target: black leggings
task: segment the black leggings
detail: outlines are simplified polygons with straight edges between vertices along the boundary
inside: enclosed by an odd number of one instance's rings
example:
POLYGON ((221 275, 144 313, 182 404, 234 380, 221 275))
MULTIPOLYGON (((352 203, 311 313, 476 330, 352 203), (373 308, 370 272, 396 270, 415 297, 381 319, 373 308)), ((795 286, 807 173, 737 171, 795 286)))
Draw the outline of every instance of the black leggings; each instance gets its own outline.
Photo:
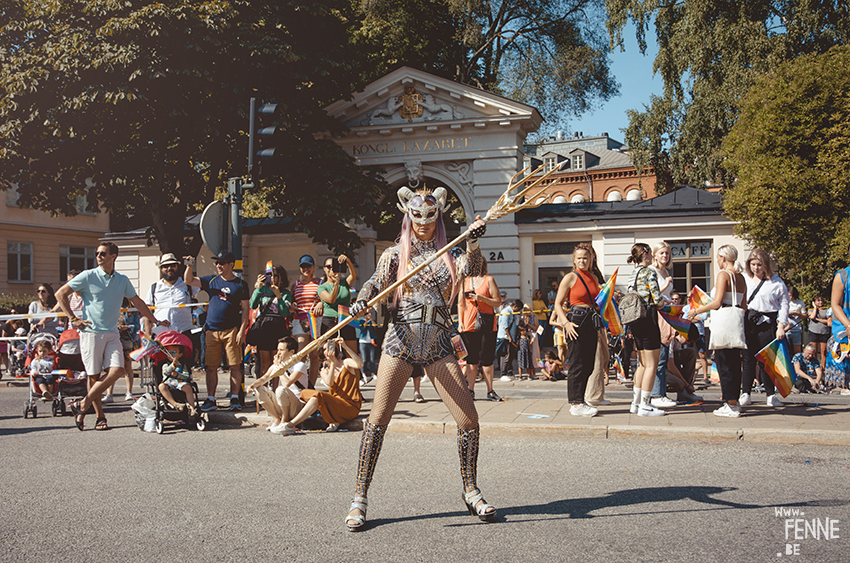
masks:
POLYGON ((742 373, 741 370, 742 363, 741 354, 745 350, 735 349, 718 349, 714 351, 714 361, 717 368, 721 387, 723 401, 738 400, 740 394, 742 373))

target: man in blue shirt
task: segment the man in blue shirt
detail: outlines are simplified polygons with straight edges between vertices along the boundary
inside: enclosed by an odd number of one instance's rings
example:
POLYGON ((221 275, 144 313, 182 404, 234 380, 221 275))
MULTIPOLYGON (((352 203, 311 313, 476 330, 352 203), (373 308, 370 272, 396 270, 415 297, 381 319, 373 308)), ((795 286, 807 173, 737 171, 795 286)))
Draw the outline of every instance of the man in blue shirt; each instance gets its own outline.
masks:
POLYGON ((206 381, 208 396, 200 408, 204 411, 212 411, 217 409, 215 394, 218 381, 218 368, 222 355, 222 349, 226 353, 231 376, 230 393, 231 391, 230 410, 242 410, 239 395, 242 382, 242 360, 249 318, 249 291, 246 283, 233 273, 235 257, 230 251, 223 251, 214 257, 217 274, 195 278, 193 270, 194 258, 184 257, 186 264, 184 279, 187 285, 200 288, 209 294, 209 302, 205 326, 205 355, 206 381))
POLYGON ((123 299, 127 298, 142 316, 155 325, 168 326, 168 321, 158 322, 142 299, 137 294, 129 279, 125 275, 115 272, 114 267, 119 248, 113 243, 103 243, 96 248, 96 260, 98 267, 82 272, 60 288, 55 295, 61 309, 68 317, 72 326, 79 331, 82 357, 90 383, 88 392, 85 398, 69 405, 76 417, 75 422, 79 430, 83 430, 84 414, 90 405, 94 406, 97 417, 95 430, 107 430, 108 426, 101 402, 101 394, 112 386, 116 380, 125 374, 124 353, 117 327, 123 299), (70 307, 70 295, 77 291, 82 299, 82 317, 78 318, 70 307), (98 382, 100 374, 107 369, 107 376, 98 382))

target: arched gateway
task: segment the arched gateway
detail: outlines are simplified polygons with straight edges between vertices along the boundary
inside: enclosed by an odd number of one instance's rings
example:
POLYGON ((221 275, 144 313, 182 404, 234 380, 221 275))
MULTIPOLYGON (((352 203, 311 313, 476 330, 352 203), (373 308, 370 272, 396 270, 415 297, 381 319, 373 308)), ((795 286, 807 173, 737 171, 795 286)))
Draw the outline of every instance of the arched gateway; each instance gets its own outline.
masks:
MULTIPOLYGON (((462 206, 467 224, 478 214, 484 214, 506 188, 511 177, 522 167, 524 142, 528 133, 536 131, 542 120, 537 110, 530 106, 407 67, 401 67, 369 85, 349 99, 331 104, 325 110, 350 128, 347 136, 333 139, 362 165, 379 167, 386 171, 385 180, 395 187, 444 186, 456 195, 462 206)), ((511 215, 488 226, 488 234, 481 242, 482 250, 489 261, 489 269, 500 287, 513 297, 520 296, 520 264, 518 230, 511 215)), ((374 268, 374 264, 365 263, 362 271, 369 274, 374 268)))

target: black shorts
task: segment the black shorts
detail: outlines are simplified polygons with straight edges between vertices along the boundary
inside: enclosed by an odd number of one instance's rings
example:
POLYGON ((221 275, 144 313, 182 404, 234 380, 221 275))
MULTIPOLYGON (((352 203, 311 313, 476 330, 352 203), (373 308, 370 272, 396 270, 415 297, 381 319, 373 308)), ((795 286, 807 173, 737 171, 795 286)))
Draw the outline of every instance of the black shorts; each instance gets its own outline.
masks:
POLYGON ((809 341, 812 343, 827 343, 831 335, 830 333, 822 334, 814 333, 809 330, 809 341))
POLYGON ((263 330, 259 334, 259 339, 256 346, 259 351, 277 352, 278 340, 290 335, 290 331, 285 320, 279 317, 273 321, 267 323, 263 326, 263 330))
POLYGON ((466 363, 469 365, 480 365, 485 367, 492 366, 494 362, 496 339, 496 333, 492 330, 484 332, 462 332, 461 336, 467 351, 466 363))
MULTIPOLYGON (((350 325, 346 325, 336 334, 343 338, 343 340, 350 341, 357 339, 354 327, 350 325)), ((321 334, 325 334, 330 329, 334 327, 340 321, 335 317, 322 317, 321 328, 321 334)))
POLYGON ((660 330, 658 323, 658 316, 655 307, 650 307, 646 317, 639 319, 628 325, 634 340, 634 345, 637 350, 660 350, 661 345, 660 330))

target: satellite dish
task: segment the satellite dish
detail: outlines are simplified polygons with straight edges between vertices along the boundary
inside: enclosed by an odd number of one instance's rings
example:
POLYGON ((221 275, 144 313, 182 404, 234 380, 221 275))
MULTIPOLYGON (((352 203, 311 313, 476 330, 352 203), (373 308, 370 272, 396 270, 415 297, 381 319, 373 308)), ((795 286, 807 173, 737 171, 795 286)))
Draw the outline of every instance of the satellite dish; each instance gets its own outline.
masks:
POLYGON ((199 227, 202 239, 206 246, 216 255, 226 249, 225 236, 230 233, 227 225, 228 217, 228 206, 221 201, 213 201, 204 210, 202 214, 199 227))

